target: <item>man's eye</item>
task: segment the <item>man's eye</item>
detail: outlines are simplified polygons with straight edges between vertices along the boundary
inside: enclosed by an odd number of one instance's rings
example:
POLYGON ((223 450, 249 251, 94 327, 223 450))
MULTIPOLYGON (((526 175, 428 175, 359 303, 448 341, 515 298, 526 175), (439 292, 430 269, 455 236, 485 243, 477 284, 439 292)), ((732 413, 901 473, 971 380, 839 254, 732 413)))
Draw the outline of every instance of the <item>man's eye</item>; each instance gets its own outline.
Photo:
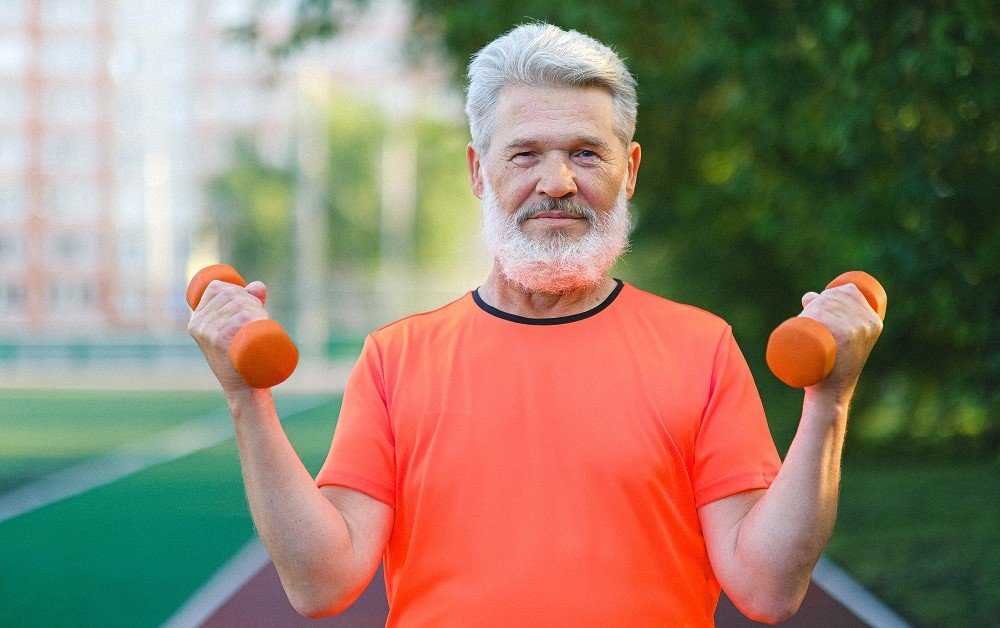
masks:
POLYGON ((518 163, 529 161, 535 157, 535 154, 532 152, 521 152, 514 154, 512 160, 518 163))
POLYGON ((594 151, 588 150, 582 150, 577 152, 577 156, 587 159, 595 158, 599 156, 594 151))

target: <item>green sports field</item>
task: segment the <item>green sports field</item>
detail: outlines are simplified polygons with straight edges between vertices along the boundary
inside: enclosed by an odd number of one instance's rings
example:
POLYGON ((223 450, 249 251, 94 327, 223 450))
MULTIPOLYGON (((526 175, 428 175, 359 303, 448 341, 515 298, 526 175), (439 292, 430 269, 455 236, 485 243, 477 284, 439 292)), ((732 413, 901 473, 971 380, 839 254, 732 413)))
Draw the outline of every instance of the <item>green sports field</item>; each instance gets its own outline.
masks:
MULTIPOLYGON (((253 531, 245 501, 234 442, 228 437, 217 444, 153 465, 87 491, 0 522, 0 626, 126 626, 159 625, 251 538, 253 531)), ((0 496, 24 482, 117 450, 135 441, 157 441, 155 434, 166 434, 180 426, 226 425, 225 404, 221 396, 204 394, 58 393, 2 391, 0 407, 0 496)), ((325 457, 338 409, 338 399, 297 397, 279 400, 279 407, 286 407, 285 426, 299 453, 314 472, 325 457)), ((170 457, 171 442, 163 446, 170 457)))
MULTIPOLYGON (((45 392, 0 391, 0 626, 157 626, 169 617, 252 537, 253 533, 224 402, 220 395, 187 393, 45 392), (69 468, 74 481, 129 460, 138 451, 138 470, 20 515, 4 518, 4 499, 32 480, 69 468), (182 444, 205 443, 188 452, 182 444), (151 445, 159 457, 145 458, 151 445)), ((992 625, 1000 615, 1000 561, 995 560, 1000 524, 1000 465, 995 462, 849 461, 845 463, 840 514, 829 554, 904 617, 921 626, 992 625)), ((278 401, 290 439, 313 473, 325 457, 339 406, 337 397, 279 397, 278 401)))

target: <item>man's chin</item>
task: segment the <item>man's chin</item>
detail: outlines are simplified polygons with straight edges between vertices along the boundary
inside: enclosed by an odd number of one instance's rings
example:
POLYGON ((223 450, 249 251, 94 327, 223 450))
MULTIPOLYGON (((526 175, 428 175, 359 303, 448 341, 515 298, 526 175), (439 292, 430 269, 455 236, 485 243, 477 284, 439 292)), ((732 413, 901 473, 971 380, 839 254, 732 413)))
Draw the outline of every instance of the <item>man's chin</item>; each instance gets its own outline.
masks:
POLYGON ((587 289, 596 287, 605 280, 605 273, 584 272, 567 272, 562 268, 557 269, 542 267, 527 269, 519 269, 512 271, 501 267, 501 271, 508 280, 526 291, 531 293, 559 295, 574 291, 587 289))

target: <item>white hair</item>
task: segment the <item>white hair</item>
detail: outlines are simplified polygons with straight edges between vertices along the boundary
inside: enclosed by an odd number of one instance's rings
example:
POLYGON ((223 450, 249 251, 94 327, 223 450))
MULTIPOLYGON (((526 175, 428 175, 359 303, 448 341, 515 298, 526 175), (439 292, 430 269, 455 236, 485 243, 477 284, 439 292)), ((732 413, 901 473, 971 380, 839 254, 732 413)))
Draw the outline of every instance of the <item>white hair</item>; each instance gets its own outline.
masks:
POLYGON ((607 46, 588 36, 572 30, 566 31, 550 24, 534 23, 519 26, 493 41, 474 55, 468 69, 468 84, 466 106, 473 144, 481 153, 487 151, 496 126, 496 109, 501 91, 507 84, 521 84, 532 87, 599 87, 609 92, 613 99, 615 133, 627 147, 635 132, 637 109, 636 82, 618 55, 607 46))
POLYGON ((615 261, 628 249, 630 225, 626 183, 627 179, 623 182, 612 209, 600 215, 593 208, 569 198, 549 198, 521 208, 512 214, 505 212, 500 206, 499 198, 485 176, 482 204, 484 216, 483 233, 484 239, 500 270, 507 279, 529 292, 557 294, 595 285, 602 280, 615 261), (540 239, 527 236, 521 228, 524 221, 542 211, 564 211, 586 218, 590 224, 589 231, 578 239, 573 240, 560 230, 540 239))

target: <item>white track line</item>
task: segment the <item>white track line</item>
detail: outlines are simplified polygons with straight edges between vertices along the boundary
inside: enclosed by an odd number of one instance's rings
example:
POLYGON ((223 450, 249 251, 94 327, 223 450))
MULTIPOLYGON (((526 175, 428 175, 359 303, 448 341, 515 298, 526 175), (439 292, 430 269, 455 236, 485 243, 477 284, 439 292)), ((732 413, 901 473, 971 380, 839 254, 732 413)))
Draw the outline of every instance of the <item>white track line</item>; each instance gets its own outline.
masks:
POLYGON ((200 588, 163 624, 163 628, 186 628, 200 626, 210 617, 267 564, 269 557, 258 537, 254 536, 244 547, 228 561, 200 588))
MULTIPOLYGON (((143 440, 127 445, 112 453, 85 461, 24 484, 0 496, 0 523, 4 522, 37 509, 110 483, 158 464, 168 462, 217 444, 233 436, 233 431, 228 412, 215 412, 187 422, 143 440)), ((282 403, 287 418, 327 402, 323 400, 306 403, 282 403)))
POLYGON ((820 587, 859 618, 875 628, 909 628, 910 624, 883 603, 873 594, 824 555, 820 559, 813 572, 812 579, 820 587))

